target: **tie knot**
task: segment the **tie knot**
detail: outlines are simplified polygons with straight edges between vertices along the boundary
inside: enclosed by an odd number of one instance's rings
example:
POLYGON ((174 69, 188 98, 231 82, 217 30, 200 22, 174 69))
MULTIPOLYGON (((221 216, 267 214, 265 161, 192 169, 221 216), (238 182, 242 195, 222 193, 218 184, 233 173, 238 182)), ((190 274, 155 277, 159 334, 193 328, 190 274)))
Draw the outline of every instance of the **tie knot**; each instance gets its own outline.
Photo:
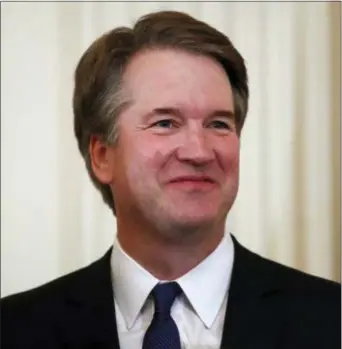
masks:
POLYGON ((177 297, 181 294, 182 291, 180 286, 175 282, 171 282, 167 283, 159 284, 155 286, 151 293, 154 300, 155 308, 155 316, 168 317, 170 316, 170 312, 172 305, 177 297))

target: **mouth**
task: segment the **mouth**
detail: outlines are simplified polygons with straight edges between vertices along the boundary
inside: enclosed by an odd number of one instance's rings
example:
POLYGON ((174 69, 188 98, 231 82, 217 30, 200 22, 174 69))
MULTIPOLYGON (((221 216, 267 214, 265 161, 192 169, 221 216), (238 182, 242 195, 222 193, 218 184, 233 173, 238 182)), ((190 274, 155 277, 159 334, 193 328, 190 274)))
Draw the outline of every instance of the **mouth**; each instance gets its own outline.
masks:
POLYGON ((171 179, 170 181, 171 183, 174 182, 191 181, 196 182, 211 182, 211 183, 215 182, 213 178, 209 176, 203 176, 205 175, 198 176, 189 175, 185 176, 179 176, 171 179))
POLYGON ((216 184, 216 183, 211 177, 203 176, 181 176, 183 177, 178 177, 171 180, 168 184, 175 187, 183 189, 201 190, 206 189, 212 189, 216 184))

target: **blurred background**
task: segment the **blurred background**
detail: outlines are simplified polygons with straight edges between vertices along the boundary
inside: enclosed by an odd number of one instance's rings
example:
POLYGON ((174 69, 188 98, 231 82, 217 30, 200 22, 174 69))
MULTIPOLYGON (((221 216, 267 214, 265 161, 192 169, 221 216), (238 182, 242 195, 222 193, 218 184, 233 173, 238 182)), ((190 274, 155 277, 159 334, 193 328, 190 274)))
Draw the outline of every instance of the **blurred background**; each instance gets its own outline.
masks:
POLYGON ((341 3, 277 2, 147 2, 74 2, 1 3, 1 296, 29 289, 88 264, 103 255, 112 243, 116 230, 115 219, 91 184, 78 151, 73 133, 72 97, 74 69, 81 55, 92 42, 106 31, 121 25, 131 26, 138 17, 151 11, 167 9, 184 11, 212 25, 226 34, 245 58, 249 74, 251 96, 249 113, 242 135, 240 193, 227 221, 227 232, 232 232, 242 244, 261 255, 318 276, 340 281, 340 229, 341 218, 340 195, 340 118, 341 68, 340 51, 341 3))

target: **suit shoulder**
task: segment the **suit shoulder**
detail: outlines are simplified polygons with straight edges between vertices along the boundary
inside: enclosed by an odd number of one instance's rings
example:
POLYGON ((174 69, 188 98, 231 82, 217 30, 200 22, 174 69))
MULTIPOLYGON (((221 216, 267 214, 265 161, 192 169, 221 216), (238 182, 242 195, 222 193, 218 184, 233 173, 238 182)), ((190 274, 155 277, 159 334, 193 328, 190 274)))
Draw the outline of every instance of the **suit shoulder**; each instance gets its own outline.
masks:
POLYGON ((52 304, 56 305, 59 301, 63 300, 65 295, 76 287, 82 287, 95 271, 98 265, 104 257, 103 258, 77 270, 57 278, 44 284, 29 290, 7 296, 1 299, 1 316, 6 315, 7 311, 12 313, 18 310, 23 311, 33 309, 45 308, 52 304))
POLYGON ((109 250, 105 256, 91 264, 33 289, 5 297, 1 301, 1 331, 3 334, 1 337, 1 346, 8 348, 20 348, 24 347, 33 348, 56 348, 55 341, 60 341, 57 337, 62 333, 67 334, 69 326, 80 332, 79 322, 78 309, 88 309, 79 306, 83 304, 97 304, 96 302, 106 302, 111 305, 111 288, 110 265, 109 260, 110 252, 109 250))
POLYGON ((341 298, 341 284, 337 282, 321 277, 310 274, 305 272, 262 257, 263 263, 267 264, 269 269, 270 269, 275 277, 280 283, 283 289, 287 291, 287 293, 299 295, 301 294, 306 295, 323 297, 333 297, 334 300, 341 298))
POLYGON ((244 247, 233 237, 236 249, 236 257, 244 267, 244 269, 256 283, 264 286, 273 288, 276 286, 288 293, 297 293, 324 294, 338 297, 339 299, 341 296, 341 284, 337 282, 321 277, 313 275, 278 262, 265 257, 244 247))
POLYGON ((39 306, 39 304, 43 305, 53 301, 57 301, 59 297, 67 291, 67 290, 86 270, 86 268, 82 268, 77 270, 73 272, 62 276, 32 289, 18 293, 13 294, 5 297, 1 299, 1 313, 3 317, 7 310, 12 312, 18 309, 24 310, 26 308, 30 308, 39 306))

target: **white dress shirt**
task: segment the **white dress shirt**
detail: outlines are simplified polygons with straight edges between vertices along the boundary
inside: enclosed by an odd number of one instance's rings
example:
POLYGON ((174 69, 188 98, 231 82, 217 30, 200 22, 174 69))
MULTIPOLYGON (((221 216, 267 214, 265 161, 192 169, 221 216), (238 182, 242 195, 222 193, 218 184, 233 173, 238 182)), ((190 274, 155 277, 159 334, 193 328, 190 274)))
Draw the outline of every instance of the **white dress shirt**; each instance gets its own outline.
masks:
MULTIPOLYGON (((180 335, 182 349, 218 349, 221 343, 224 321, 234 257, 234 247, 231 236, 226 234, 216 249, 202 262, 186 274, 176 280, 183 290, 183 294, 175 300, 171 310, 171 315, 177 325, 180 335)), ((154 312, 153 300, 149 296, 151 291, 160 281, 152 275, 123 251, 117 238, 114 243, 111 264, 116 316, 119 340, 121 349, 141 349, 145 333, 152 320, 154 312)))

